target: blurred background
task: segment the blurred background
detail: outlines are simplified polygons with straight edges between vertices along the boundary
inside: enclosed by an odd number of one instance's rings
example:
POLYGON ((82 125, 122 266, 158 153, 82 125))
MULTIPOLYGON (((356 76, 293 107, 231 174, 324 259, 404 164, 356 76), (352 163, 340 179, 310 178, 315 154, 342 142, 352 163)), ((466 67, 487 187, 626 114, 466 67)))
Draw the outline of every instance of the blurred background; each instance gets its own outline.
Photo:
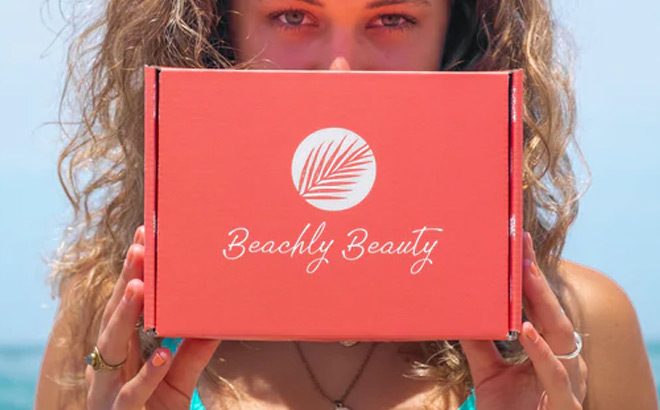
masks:
MULTIPOLYGON (((612 0, 554 0, 557 19, 573 35, 577 57, 575 69, 578 106, 577 139, 592 172, 592 185, 581 200, 579 217, 569 233, 564 257, 603 272, 615 280, 630 297, 636 309, 654 370, 656 385, 660 387, 660 268, 655 259, 660 249, 660 123, 660 83, 657 70, 660 65, 660 56, 655 39, 660 35, 660 3, 656 0, 638 0, 633 7, 622 7, 622 3, 612 0)), ((0 289, 0 408, 7 410, 32 408, 41 358, 57 305, 45 283, 48 271, 44 261, 53 255, 70 211, 56 174, 57 156, 60 146, 57 126, 46 124, 57 120, 59 99, 63 84, 65 49, 69 31, 58 37, 64 25, 57 1, 26 0, 0 2, 0 157, 0 273, 3 285, 0 289)), ((587 172, 581 166, 577 170, 581 183, 586 183, 587 172)), ((76 1, 77 7, 89 7, 86 1, 76 1)))

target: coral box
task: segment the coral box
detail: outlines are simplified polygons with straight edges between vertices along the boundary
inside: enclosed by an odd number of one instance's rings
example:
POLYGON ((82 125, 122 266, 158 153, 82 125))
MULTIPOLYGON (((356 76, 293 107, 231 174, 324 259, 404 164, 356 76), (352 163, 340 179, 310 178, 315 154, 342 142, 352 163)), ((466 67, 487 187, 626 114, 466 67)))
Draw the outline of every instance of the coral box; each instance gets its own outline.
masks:
POLYGON ((144 328, 162 337, 192 337, 230 340, 401 341, 464 339, 514 340, 522 325, 522 71, 444 72, 257 70, 223 70, 144 66, 144 213, 146 230, 144 328))

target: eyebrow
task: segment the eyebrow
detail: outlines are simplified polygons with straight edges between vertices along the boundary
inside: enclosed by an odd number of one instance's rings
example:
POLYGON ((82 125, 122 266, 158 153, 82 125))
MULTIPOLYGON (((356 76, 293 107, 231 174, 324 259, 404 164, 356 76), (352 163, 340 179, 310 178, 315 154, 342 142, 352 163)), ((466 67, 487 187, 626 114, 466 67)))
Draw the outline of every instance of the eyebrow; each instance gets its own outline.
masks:
MULTIPOLYGON (((430 6, 430 2, 427 0, 375 0, 366 5, 366 9, 372 9, 390 5, 405 4, 407 3, 417 5, 430 6)), ((308 4, 320 7, 324 7, 324 4, 319 0, 296 0, 308 4)))
POLYGON ((316 6, 320 7, 324 7, 324 5, 321 1, 317 0, 298 0, 298 1, 310 4, 316 6))
POLYGON ((375 0, 367 5, 367 9, 372 9, 385 6, 409 3, 411 4, 418 5, 430 6, 429 0, 375 0))

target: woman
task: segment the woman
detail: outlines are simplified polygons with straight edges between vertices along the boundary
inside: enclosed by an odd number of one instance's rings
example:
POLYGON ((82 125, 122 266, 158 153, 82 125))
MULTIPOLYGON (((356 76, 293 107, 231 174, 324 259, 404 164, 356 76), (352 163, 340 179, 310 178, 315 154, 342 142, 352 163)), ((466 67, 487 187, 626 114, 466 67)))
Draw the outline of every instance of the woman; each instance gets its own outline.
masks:
POLYGON ((347 407, 355 409, 474 409, 475 398, 480 410, 511 409, 658 409, 653 380, 634 309, 624 292, 605 275, 560 258, 567 231, 577 215, 578 194, 566 149, 573 137, 575 110, 570 78, 555 42, 555 26, 546 0, 236 0, 232 2, 207 0, 113 0, 71 48, 69 80, 80 87, 83 119, 60 157, 60 178, 76 212, 76 226, 62 244, 51 278, 61 302, 44 359, 36 399, 36 408, 140 409, 239 408, 295 409, 347 407), (173 357, 176 341, 156 339, 134 327, 142 312, 144 240, 142 206, 142 64, 166 66, 362 70, 497 70, 517 68, 525 69, 525 193, 524 309, 527 317, 520 339, 512 343, 460 340, 403 343, 357 344, 349 348, 338 343, 309 343, 184 340, 173 357), (77 177, 88 163, 94 165, 92 177, 81 185, 77 177), (84 358, 97 347, 96 358, 89 367, 84 358), (98 206, 91 202, 97 194, 107 199, 98 206), (83 57, 91 53, 93 58, 87 67, 83 57))

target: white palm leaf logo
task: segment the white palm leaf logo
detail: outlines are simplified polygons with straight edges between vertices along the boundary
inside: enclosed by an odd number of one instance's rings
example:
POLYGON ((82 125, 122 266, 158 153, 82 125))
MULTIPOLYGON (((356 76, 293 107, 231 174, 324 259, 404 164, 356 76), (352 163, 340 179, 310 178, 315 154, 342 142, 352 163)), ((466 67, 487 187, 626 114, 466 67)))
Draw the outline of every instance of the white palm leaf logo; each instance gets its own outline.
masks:
POLYGON ((292 166, 292 174, 294 185, 300 196, 312 205, 325 210, 342 210, 350 208, 364 199, 373 185, 375 178, 376 165, 374 156, 368 144, 358 135, 351 131, 340 128, 326 128, 311 134, 300 144, 294 155, 292 166))
POLYGON ((353 141, 350 145, 344 146, 347 136, 346 134, 335 148, 335 141, 331 141, 327 144, 323 142, 309 153, 303 167, 297 187, 301 196, 307 199, 326 199, 331 200, 346 199, 345 193, 352 191, 345 188, 357 183, 357 179, 368 169, 363 166, 372 162, 372 154, 368 144, 364 143, 351 152, 358 140, 353 141))

